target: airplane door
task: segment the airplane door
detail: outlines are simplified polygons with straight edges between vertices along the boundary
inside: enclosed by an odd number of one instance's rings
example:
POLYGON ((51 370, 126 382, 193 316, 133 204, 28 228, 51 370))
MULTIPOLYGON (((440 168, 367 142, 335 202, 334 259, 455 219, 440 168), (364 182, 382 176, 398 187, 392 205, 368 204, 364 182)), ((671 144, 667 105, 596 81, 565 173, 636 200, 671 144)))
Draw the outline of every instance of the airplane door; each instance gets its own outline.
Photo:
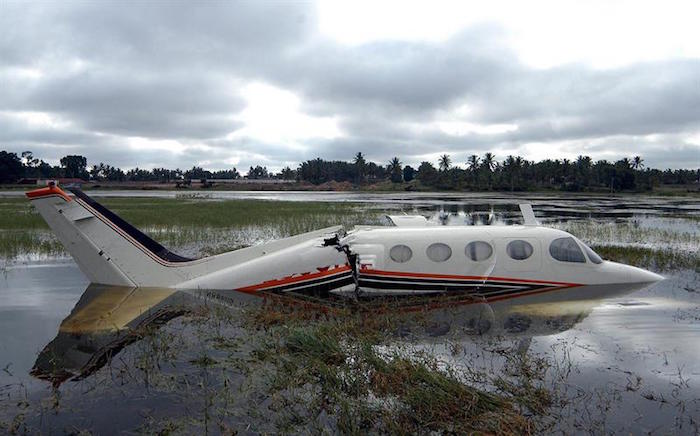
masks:
POLYGON ((542 251, 540 242, 537 238, 522 237, 520 238, 500 238, 498 242, 498 256, 505 270, 513 272, 536 272, 541 270, 542 266, 542 251), (509 250, 509 245, 512 243, 509 250))
POLYGON ((358 258, 357 262, 360 269, 384 269, 385 248, 383 244, 352 244, 351 251, 357 254, 358 258))
POLYGON ((498 256, 498 251, 494 240, 486 239, 469 242, 463 250, 467 260, 465 267, 465 275, 471 276, 484 277, 490 276, 495 267, 498 256))

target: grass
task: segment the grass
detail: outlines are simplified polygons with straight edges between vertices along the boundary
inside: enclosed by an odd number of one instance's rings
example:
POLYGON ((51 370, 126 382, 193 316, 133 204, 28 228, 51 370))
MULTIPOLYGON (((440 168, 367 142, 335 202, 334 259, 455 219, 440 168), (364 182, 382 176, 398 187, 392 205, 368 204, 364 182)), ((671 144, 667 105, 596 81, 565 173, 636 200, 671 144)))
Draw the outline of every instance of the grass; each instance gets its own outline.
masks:
POLYGON ((630 246, 600 246, 594 245, 592 248, 602 257, 605 259, 636 266, 657 271, 663 271, 689 269, 700 271, 700 254, 675 250, 670 248, 658 249, 630 246))
MULTIPOLYGON (((188 255, 210 255, 254 244, 262 241, 280 238, 338 224, 349 226, 378 223, 378 214, 367 212, 366 208, 356 204, 336 203, 267 201, 259 200, 233 200, 217 201, 190 196, 175 199, 154 198, 110 198, 100 199, 101 203, 158 241, 174 249, 184 249, 188 255)), ((40 216, 26 199, 0 198, 0 257, 11 259, 26 255, 55 255, 63 252, 61 245, 40 216)))
POLYGON ((700 256, 697 251, 700 246, 700 232, 692 230, 694 226, 693 216, 673 217, 663 220, 661 224, 669 228, 657 228, 651 225, 646 226, 634 221, 628 222, 602 222, 598 220, 570 221, 554 224, 554 226, 572 234, 589 244, 598 254, 605 259, 628 264, 657 271, 664 271, 686 269, 700 270, 700 256))
MULTIPOLYGON (((173 434, 235 433, 242 430, 263 433, 330 433, 353 434, 380 433, 451 433, 528 434, 541 429, 540 419, 545 420, 552 400, 541 390, 542 380, 531 377, 533 372, 481 374, 481 378, 494 380, 492 389, 472 385, 461 371, 451 368, 427 353, 397 346, 395 333, 398 324, 420 314, 392 315, 384 308, 378 313, 369 313, 360 307, 341 307, 332 314, 290 306, 282 302, 231 309, 209 304, 179 312, 185 314, 162 328, 145 328, 139 331, 140 339, 113 356, 103 367, 78 383, 66 382, 55 397, 32 397, 20 405, 8 392, 6 405, 12 413, 0 415, 0 429, 8 432, 53 433, 67 424, 91 422, 91 413, 102 413, 106 403, 112 408, 110 397, 127 410, 131 402, 159 403, 157 411, 143 408, 130 424, 116 422, 113 431, 173 434), (507 380, 506 389, 499 389, 495 379, 507 380), (181 415, 182 405, 186 407, 187 413, 181 415)), ((101 432, 99 427, 89 431, 101 432)))
MULTIPOLYGON (((379 224, 381 211, 360 204, 350 203, 293 202, 254 200, 213 200, 204 195, 189 194, 171 198, 105 198, 99 200, 106 206, 166 246, 185 255, 195 257, 212 255, 308 231, 339 224, 349 228, 357 224, 379 224)), ((682 229, 645 227, 634 222, 603 222, 587 220, 562 222, 554 225, 573 234, 592 245, 604 258, 655 270, 700 269, 700 257, 696 254, 700 243, 700 233, 682 229)), ((25 256, 54 256, 63 254, 63 248, 42 219, 25 199, 11 198, 0 198, 0 258, 13 260, 25 256)), ((688 217, 672 219, 681 222, 688 217)))
MULTIPOLYGON (((538 417, 545 416, 552 399, 531 377, 525 382, 514 381, 512 377, 501 375, 498 380, 510 380, 500 384, 492 383, 497 388, 491 391, 469 384, 463 374, 429 354, 390 346, 390 352, 379 352, 384 346, 394 342, 394 334, 405 317, 390 310, 373 313, 339 311, 330 316, 313 319, 304 316, 298 317, 284 309, 266 307, 263 316, 254 319, 270 339, 255 351, 256 358, 267 363, 267 374, 273 395, 283 395, 286 402, 303 403, 307 410, 306 416, 293 415, 278 424, 292 433, 299 430, 320 415, 330 415, 336 417, 337 431, 346 434, 385 433, 399 434, 433 432, 438 434, 451 433, 530 434, 538 430, 538 417), (279 318, 287 319, 285 323, 278 323, 279 318)), ((483 378, 492 379, 491 375, 483 374, 483 378)))

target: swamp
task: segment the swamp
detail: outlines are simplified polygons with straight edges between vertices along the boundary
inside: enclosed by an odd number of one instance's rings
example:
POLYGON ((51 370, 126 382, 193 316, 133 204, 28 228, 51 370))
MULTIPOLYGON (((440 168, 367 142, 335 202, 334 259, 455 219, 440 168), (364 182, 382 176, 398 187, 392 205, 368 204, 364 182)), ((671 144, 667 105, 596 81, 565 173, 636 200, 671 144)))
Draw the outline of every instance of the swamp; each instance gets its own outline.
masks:
POLYGON ((569 434, 573 433, 698 434, 700 425, 700 197, 528 194, 261 192, 90 191, 91 196, 170 249, 186 256, 207 256, 337 224, 349 229, 356 225, 390 225, 385 215, 418 214, 443 225, 512 225, 522 222, 518 203, 530 202, 541 224, 571 232, 605 258, 658 272, 666 280, 628 295, 577 295, 574 289, 489 303, 463 304, 450 300, 367 303, 341 299, 325 302, 272 295, 254 297, 236 292, 117 288, 91 285, 20 191, 0 194, 0 433, 112 434, 407 433, 569 434))

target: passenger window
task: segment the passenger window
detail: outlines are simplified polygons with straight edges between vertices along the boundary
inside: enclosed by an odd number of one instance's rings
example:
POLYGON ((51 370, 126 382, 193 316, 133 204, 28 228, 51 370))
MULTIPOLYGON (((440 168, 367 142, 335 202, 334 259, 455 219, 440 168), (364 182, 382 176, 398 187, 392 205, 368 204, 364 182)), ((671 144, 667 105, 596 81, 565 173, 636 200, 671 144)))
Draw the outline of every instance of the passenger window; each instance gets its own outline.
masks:
POLYGON ((451 248, 447 245, 443 243, 434 243, 429 246, 426 250, 426 254, 429 259, 435 262, 443 262, 447 260, 451 257, 452 253, 451 248))
POLYGON ((533 253, 533 246, 529 243, 525 241, 521 240, 516 240, 509 242, 506 248, 507 254, 512 258, 516 260, 524 260, 530 257, 533 253))
POLYGON ((412 251, 409 246, 403 245, 396 245, 390 249, 390 258, 395 262, 400 263, 404 263, 408 261, 412 258, 412 251))
POLYGON ((584 255, 578 245, 572 237, 557 238, 549 245, 549 252, 554 259, 565 262, 570 262, 585 263, 584 255))
POLYGON ((603 263, 603 259, 589 247, 585 244, 582 244, 590 261, 595 264, 601 264, 603 263))
POLYGON ((486 260, 490 258, 493 252, 491 245, 486 242, 482 241, 473 241, 468 244, 465 249, 466 256, 472 260, 477 262, 486 260))

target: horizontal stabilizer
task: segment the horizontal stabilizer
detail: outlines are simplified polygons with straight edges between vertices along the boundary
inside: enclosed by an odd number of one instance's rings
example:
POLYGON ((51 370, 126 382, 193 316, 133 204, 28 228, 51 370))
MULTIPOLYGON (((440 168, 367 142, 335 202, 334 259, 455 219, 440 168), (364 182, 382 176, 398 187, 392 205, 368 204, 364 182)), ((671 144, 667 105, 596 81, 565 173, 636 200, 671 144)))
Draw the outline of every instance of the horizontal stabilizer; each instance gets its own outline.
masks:
POLYGON ((416 215, 387 215, 387 217, 391 222, 394 226, 401 227, 424 227, 429 226, 434 224, 427 220, 424 216, 416 215))

